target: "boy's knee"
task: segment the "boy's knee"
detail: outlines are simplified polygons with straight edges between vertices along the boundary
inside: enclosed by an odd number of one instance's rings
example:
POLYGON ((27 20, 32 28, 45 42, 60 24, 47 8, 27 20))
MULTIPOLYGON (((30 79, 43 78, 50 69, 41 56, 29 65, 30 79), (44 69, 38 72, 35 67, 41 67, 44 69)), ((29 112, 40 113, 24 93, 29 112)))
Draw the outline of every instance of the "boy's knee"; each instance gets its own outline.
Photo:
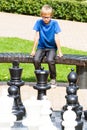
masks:
POLYGON ((51 59, 47 59, 48 64, 55 64, 55 61, 51 59))
POLYGON ((35 58, 34 59, 34 63, 40 63, 40 60, 35 58))

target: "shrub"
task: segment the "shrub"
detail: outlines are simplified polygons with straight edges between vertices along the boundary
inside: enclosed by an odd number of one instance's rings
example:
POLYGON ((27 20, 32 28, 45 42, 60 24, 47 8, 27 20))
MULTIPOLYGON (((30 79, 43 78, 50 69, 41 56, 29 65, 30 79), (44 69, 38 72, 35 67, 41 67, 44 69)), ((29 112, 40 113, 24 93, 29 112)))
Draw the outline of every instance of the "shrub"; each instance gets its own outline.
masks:
POLYGON ((7 0, 9 1, 5 0, 1 0, 3 1, 0 1, 0 11, 10 12, 14 13, 18 13, 22 14, 29 15, 39 16, 41 7, 45 4, 49 4, 53 7, 54 11, 54 18, 62 19, 71 20, 79 21, 83 22, 87 22, 87 2, 80 2, 84 0, 39 0, 41 1, 35 0, 7 0))

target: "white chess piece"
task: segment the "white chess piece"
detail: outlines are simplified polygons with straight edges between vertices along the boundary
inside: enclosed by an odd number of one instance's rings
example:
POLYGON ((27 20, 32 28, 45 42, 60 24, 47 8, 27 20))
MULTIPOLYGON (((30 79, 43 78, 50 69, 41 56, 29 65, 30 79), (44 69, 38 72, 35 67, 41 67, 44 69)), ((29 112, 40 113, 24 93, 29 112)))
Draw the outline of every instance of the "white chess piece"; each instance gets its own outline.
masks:
POLYGON ((57 129, 53 124, 51 120, 50 115, 52 113, 51 108, 51 104, 49 100, 48 100, 46 96, 44 96, 43 100, 41 102, 42 106, 40 119, 40 123, 39 130, 57 130, 57 129))
POLYGON ((52 112, 50 108, 51 108, 51 104, 49 100, 48 100, 46 96, 45 97, 44 95, 43 100, 38 100, 34 98, 36 97, 33 97, 29 100, 27 100, 23 103, 26 109, 27 115, 27 117, 22 121, 23 125, 26 125, 30 128, 28 129, 43 130, 50 130, 48 129, 53 130, 57 130, 57 129, 53 124, 51 121, 50 116, 50 115, 52 112))
POLYGON ((38 125, 39 127, 40 120, 41 106, 41 100, 37 100, 35 97, 31 97, 31 99, 29 100, 27 100, 23 103, 26 109, 27 116, 26 117, 23 121, 22 120, 23 125, 27 125, 29 128, 30 129, 34 130, 32 129, 38 130, 38 125))
POLYGON ((63 127, 64 125, 64 130, 75 130, 75 126, 77 125, 76 118, 76 113, 73 111, 71 106, 68 106, 68 110, 65 111, 63 115, 64 122, 63 120, 62 123, 63 127))
POLYGON ((8 93, 7 94, 7 89, 2 89, 2 93, 0 99, 0 129, 6 127, 7 129, 7 126, 9 130, 12 125, 13 125, 14 121, 16 121, 16 116, 12 114, 12 108, 13 102, 13 98, 8 97, 7 95, 8 93))

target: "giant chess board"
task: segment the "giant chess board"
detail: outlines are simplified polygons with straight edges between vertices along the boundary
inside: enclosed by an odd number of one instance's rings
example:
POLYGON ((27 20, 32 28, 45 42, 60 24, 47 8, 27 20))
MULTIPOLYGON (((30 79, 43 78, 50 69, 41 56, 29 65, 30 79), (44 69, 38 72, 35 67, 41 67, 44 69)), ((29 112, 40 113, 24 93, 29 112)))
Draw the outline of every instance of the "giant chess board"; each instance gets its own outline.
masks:
MULTIPOLYGON (((62 130, 61 121, 62 121, 61 118, 61 112, 59 111, 53 111, 52 114, 51 119, 54 125, 55 127, 56 125, 57 130, 62 130)), ((23 121, 17 121, 19 122, 14 122, 14 125, 9 129, 5 127, 4 126, 2 130, 34 130, 38 130, 37 126, 35 129, 35 127, 29 128, 28 126, 24 126, 22 122, 23 121), (4 128, 5 128, 6 129, 4 129, 4 128)), ((82 120, 83 120, 83 130, 87 130, 87 121, 84 120, 84 116, 82 120)))
POLYGON ((78 76, 77 75, 72 68, 71 71, 67 77, 68 77, 69 84, 66 88, 66 96, 65 94, 66 101, 66 105, 65 103, 60 111, 53 111, 55 110, 51 107, 51 103, 48 99, 46 93, 46 91, 52 87, 51 85, 47 83, 47 80, 49 72, 43 69, 42 67, 40 70, 36 70, 35 72, 37 79, 37 84, 32 87, 37 90, 37 98, 35 97, 31 97, 33 98, 29 99, 22 103, 21 96, 20 92, 21 94, 20 88, 23 84, 24 86, 24 81, 21 80, 21 74, 22 70, 23 69, 19 68, 19 63, 15 61, 13 64, 13 68, 8 69, 10 70, 11 79, 6 83, 10 86, 9 87, 8 90, 2 92, 2 95, 0 99, 0 130, 87 130, 87 110, 84 111, 83 108, 78 99, 77 91, 79 88, 76 83, 77 83, 78 76))

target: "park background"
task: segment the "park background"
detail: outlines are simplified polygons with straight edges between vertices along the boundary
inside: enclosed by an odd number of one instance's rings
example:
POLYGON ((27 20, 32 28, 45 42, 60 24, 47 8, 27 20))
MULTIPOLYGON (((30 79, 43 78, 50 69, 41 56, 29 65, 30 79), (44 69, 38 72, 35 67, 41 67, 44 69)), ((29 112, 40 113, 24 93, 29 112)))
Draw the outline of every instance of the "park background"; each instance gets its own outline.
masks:
MULTIPOLYGON (((50 4, 54 9, 54 17, 59 22, 62 29, 62 33, 60 35, 61 42, 63 47, 62 46, 63 53, 82 54, 87 55, 87 51, 86 53, 87 47, 86 43, 87 39, 87 1, 85 0, 79 1, 81 0, 39 0, 41 1, 35 0, 8 0, 9 1, 4 0, 0 2, 0 37, 0 48, 1 48, 0 52, 25 52, 23 53, 31 52, 31 49, 33 44, 32 39, 33 41, 33 34, 32 29, 35 22, 39 17, 40 10, 43 4, 50 4)), ((54 90, 48 92, 51 100, 53 101, 57 98, 58 106, 57 103, 53 102, 54 108, 58 108, 64 104, 65 92, 65 88, 63 87, 61 88, 56 88, 58 93, 57 95, 53 93, 55 93, 55 89, 52 89, 54 90), (55 98, 54 94, 55 95, 57 96, 55 98), (60 102, 59 98, 60 99, 62 100, 60 102)), ((27 82, 35 81, 35 78, 33 65, 24 65, 22 64, 23 69, 23 73, 22 77, 24 81, 29 81, 27 82), (32 67, 32 73, 31 71, 30 67, 31 69, 32 67)), ((58 82, 67 82, 67 76, 73 66, 75 69, 75 66, 59 65, 57 71, 58 69, 58 82)), ((9 73, 8 68, 12 66, 11 64, 0 64, 0 80, 3 81, 8 81, 10 77, 9 78, 9 73)), ((26 87, 26 91, 28 88, 30 92, 30 96, 28 93, 24 93, 25 97, 23 98, 31 96, 31 95, 33 91, 34 90, 30 91, 29 87, 26 87)), ((86 104, 87 103, 86 99, 80 99, 80 101, 84 100, 84 104, 86 104)), ((81 91, 81 94, 87 91, 83 91, 79 90, 79 92, 81 91)), ((21 88, 24 90, 25 86, 21 88)), ((82 97, 84 96, 80 96, 78 97, 82 97)), ((24 91, 22 91, 22 92, 26 92, 24 91)), ((33 92, 36 93, 36 92, 37 91, 33 92)))

